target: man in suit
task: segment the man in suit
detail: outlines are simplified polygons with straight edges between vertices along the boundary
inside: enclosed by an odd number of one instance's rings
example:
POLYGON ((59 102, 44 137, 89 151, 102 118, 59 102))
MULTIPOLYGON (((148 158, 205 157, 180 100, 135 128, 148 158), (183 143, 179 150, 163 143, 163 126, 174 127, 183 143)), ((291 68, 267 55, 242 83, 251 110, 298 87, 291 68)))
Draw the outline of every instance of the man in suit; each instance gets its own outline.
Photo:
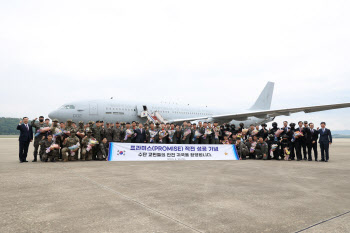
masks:
POLYGON ((144 143, 148 142, 146 140, 146 132, 144 128, 143 127, 142 123, 139 123, 138 129, 137 127, 134 131, 136 135, 135 139, 135 143, 144 143))
POLYGON ((317 129, 319 130, 319 136, 320 134, 319 140, 321 151, 321 161, 328 162, 329 158, 329 145, 333 144, 332 143, 332 137, 331 132, 329 129, 325 128, 326 124, 325 122, 321 122, 321 129, 317 129))
POLYGON ((20 130, 19 143, 19 157, 20 163, 27 162, 29 162, 26 160, 27 156, 28 148, 30 143, 33 139, 33 134, 32 127, 29 123, 28 125, 28 117, 24 117, 23 120, 23 124, 21 119, 21 122, 20 120, 18 127, 17 125, 17 130, 20 130))
POLYGON ((315 161, 317 161, 318 154, 317 149, 317 144, 318 136, 319 132, 318 131, 314 129, 314 125, 313 123, 309 123, 309 128, 306 128, 307 133, 306 136, 306 142, 308 150, 308 161, 312 161, 312 149, 314 152, 315 161))

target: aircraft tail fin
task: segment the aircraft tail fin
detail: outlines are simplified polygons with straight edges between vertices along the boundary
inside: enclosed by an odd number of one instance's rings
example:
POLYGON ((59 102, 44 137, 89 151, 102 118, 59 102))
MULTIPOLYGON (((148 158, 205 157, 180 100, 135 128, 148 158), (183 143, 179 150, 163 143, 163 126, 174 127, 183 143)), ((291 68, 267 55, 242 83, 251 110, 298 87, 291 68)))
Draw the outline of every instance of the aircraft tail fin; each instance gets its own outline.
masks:
POLYGON ((263 90, 254 104, 249 110, 269 110, 271 106, 272 97, 274 89, 274 83, 272 82, 268 82, 263 90))

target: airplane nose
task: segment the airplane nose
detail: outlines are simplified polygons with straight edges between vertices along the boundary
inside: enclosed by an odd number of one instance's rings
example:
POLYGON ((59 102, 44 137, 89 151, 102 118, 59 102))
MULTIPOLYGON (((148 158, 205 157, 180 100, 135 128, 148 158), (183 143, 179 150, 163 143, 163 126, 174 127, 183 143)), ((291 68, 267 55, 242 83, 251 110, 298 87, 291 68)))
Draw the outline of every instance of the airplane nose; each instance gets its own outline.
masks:
POLYGON ((48 114, 48 115, 50 119, 53 119, 59 117, 57 115, 57 111, 56 110, 51 112, 48 114))

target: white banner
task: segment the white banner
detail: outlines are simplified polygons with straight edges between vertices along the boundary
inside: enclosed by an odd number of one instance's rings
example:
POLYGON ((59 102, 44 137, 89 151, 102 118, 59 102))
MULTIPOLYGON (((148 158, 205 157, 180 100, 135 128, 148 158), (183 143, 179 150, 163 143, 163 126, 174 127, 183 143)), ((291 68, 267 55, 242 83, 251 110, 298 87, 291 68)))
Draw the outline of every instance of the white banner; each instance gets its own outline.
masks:
POLYGON ((211 144, 158 144, 124 143, 116 143, 110 142, 108 161, 155 161, 178 160, 237 160, 239 159, 235 145, 211 144))

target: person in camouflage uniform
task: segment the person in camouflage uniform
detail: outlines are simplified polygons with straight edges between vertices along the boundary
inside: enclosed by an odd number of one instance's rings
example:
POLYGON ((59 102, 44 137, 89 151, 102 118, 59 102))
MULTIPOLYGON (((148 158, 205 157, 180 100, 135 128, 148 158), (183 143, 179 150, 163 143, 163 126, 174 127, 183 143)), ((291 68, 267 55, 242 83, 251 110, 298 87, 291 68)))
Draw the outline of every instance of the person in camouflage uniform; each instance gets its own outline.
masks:
POLYGON ((199 129, 197 127, 196 123, 193 123, 193 126, 191 132, 191 138, 190 143, 193 144, 199 144, 199 142, 200 136, 195 136, 196 131, 200 132, 199 131, 199 129))
MULTIPOLYGON (((95 127, 92 130, 93 137, 98 141, 99 144, 102 140, 104 135, 103 134, 104 131, 101 126, 100 121, 96 121, 95 127)), ((93 147, 93 154, 92 159, 95 160, 97 159, 98 146, 94 146, 96 147, 93 147)))
POLYGON ((69 132, 72 131, 74 128, 72 123, 72 119, 68 119, 66 123, 65 130, 65 132, 66 130, 69 135, 68 131, 69 132))
POLYGON ((62 150, 62 158, 64 162, 68 162, 66 161, 70 160, 74 161, 76 159, 70 157, 73 157, 70 155, 78 153, 79 147, 77 149, 71 150, 68 148, 78 144, 79 144, 79 139, 76 135, 76 133, 75 129, 72 129, 70 132, 70 136, 64 140, 62 144, 64 147, 62 150))
POLYGON ((204 121, 203 126, 200 130, 201 135, 202 133, 201 140, 201 144, 209 144, 209 139, 210 139, 209 135, 204 134, 206 133, 207 126, 207 122, 205 122, 204 121))
POLYGON ((82 141, 83 148, 82 151, 82 160, 84 160, 88 161, 92 160, 93 153, 93 149, 92 149, 96 145, 91 145, 91 146, 92 148, 90 148, 89 149, 89 145, 90 139, 95 139, 92 136, 92 131, 91 129, 87 131, 87 137, 86 135, 82 141))
MULTIPOLYGON (((44 138, 47 132, 41 132, 39 135, 34 138, 34 153, 33 151, 34 160, 31 162, 36 162, 39 149, 40 143, 44 138)), ((50 126, 45 123, 44 122, 44 117, 42 116, 39 117, 39 122, 36 122, 37 118, 35 118, 31 123, 32 128, 33 126, 33 132, 35 132, 35 133, 39 130, 45 127, 49 127, 50 126)), ((42 149, 40 149, 39 155, 40 157, 41 162, 42 160, 42 153, 42 149)))
POLYGON ((130 124, 128 121, 126 124, 126 127, 123 132, 123 138, 124 136, 123 141, 126 143, 132 143, 132 142, 134 139, 135 138, 134 131, 130 126, 130 124), (131 130, 131 134, 127 135, 127 130, 131 130))
POLYGON ((146 129, 146 139, 148 143, 156 143, 158 140, 158 132, 154 126, 154 123, 152 122, 150 123, 150 127, 147 131, 146 129), (154 137, 151 137, 151 133, 152 135, 154 137))
POLYGON ((248 155, 248 149, 246 145, 242 142, 240 137, 237 137, 236 142, 236 148, 238 155, 240 159, 245 160, 247 155, 248 155))
POLYGON ((258 142, 255 148, 255 152, 257 160, 258 159, 262 159, 267 160, 268 158, 268 146, 266 142, 264 142, 264 138, 262 137, 260 137, 258 142))
POLYGON ((53 137, 51 133, 50 132, 47 136, 47 139, 42 140, 41 145, 45 148, 44 153, 42 157, 42 161, 45 162, 47 162, 49 158, 51 162, 55 162, 59 157, 59 149, 51 147, 55 144, 56 144, 52 139, 53 137))
POLYGON ((114 128, 113 126, 112 133, 113 136, 112 141, 115 142, 122 142, 122 130, 118 121, 117 123, 116 121, 115 126, 114 128))
POLYGON ((212 142, 210 143, 215 144, 220 144, 220 139, 222 135, 221 134, 220 125, 219 127, 218 122, 214 122, 213 126, 212 130, 213 129, 212 137, 210 138, 212 138, 212 142))
POLYGON ((113 141, 113 131, 112 124, 108 122, 107 121, 106 126, 107 127, 104 131, 104 135, 107 140, 107 145, 109 145, 109 143, 113 141))
POLYGON ((105 137, 99 145, 99 149, 98 154, 97 156, 98 160, 107 160, 108 158, 108 152, 109 148, 108 146, 108 142, 106 138, 105 137))
MULTIPOLYGON (((53 119, 51 127, 49 132, 53 135, 53 141, 57 144, 61 146, 63 140, 61 139, 64 137, 60 136, 55 136, 56 132, 56 129, 60 129, 60 127, 58 123, 58 120, 57 119, 53 119)), ((60 150, 60 154, 62 151, 63 150, 60 150)), ((61 157, 61 154, 60 155, 61 157)))
POLYGON ((190 144, 191 138, 191 132, 190 123, 186 122, 185 123, 184 121, 183 126, 181 133, 181 144, 190 144), (187 132, 190 132, 188 135, 187 132))
MULTIPOLYGON (((85 132, 84 123, 83 121, 79 121, 78 127, 77 130, 77 137, 79 138, 80 146, 80 160, 82 160, 82 150, 83 146, 82 145, 82 141, 86 134, 85 132)), ((75 158, 78 159, 78 156, 77 153, 75 158)))

